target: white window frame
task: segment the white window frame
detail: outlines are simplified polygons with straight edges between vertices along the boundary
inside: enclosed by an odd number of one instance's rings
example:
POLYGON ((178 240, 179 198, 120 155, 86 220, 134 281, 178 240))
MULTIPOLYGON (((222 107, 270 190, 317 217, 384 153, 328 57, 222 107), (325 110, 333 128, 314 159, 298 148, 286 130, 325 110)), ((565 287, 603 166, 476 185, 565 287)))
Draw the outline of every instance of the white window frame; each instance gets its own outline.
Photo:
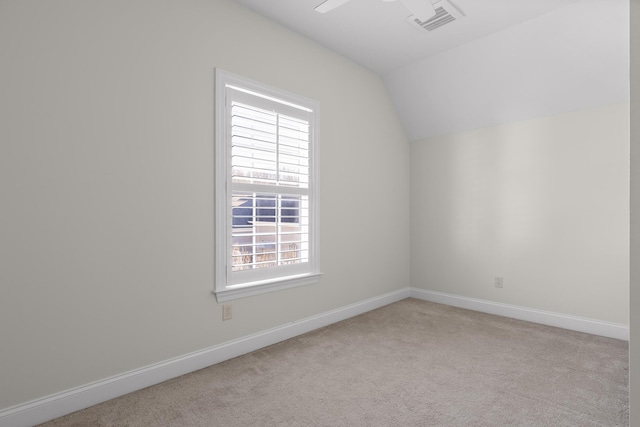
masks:
POLYGON ((316 283, 320 279, 319 232, 319 151, 318 147, 319 135, 319 103, 314 100, 287 92, 216 68, 215 77, 215 251, 215 283, 213 292, 219 302, 284 289, 316 283), (256 100, 261 108, 272 107, 278 111, 306 110, 310 126, 310 159, 309 184, 307 192, 309 203, 309 253, 308 262, 300 263, 287 266, 262 268, 249 272, 233 272, 231 268, 232 262, 231 240, 232 236, 232 194, 231 169, 231 102, 239 96, 244 96, 241 92, 248 94, 248 98, 256 100))

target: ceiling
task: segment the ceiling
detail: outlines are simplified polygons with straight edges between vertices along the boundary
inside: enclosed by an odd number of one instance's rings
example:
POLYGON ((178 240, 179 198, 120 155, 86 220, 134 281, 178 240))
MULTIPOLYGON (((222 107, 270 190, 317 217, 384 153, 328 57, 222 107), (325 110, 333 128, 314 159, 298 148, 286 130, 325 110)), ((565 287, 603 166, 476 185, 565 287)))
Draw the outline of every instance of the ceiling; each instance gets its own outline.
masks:
POLYGON ((383 76, 392 71, 433 55, 516 25, 576 2, 577 0, 449 0, 464 16, 431 32, 417 28, 409 24, 406 19, 411 14, 400 1, 391 2, 380 0, 353 0, 324 14, 317 12, 313 9, 325 0, 235 0, 255 11, 351 59, 369 69, 383 76))
MULTIPOLYGON (((325 0, 234 0, 256 12, 356 62, 378 74, 384 83, 409 140, 420 141, 434 136, 461 132, 518 121, 629 101, 629 0, 447 0, 466 15, 431 32, 411 26, 406 19, 410 13, 400 0, 345 0, 345 4, 323 14, 313 10, 325 0)), ((438 5, 439 0, 422 0, 438 5)))

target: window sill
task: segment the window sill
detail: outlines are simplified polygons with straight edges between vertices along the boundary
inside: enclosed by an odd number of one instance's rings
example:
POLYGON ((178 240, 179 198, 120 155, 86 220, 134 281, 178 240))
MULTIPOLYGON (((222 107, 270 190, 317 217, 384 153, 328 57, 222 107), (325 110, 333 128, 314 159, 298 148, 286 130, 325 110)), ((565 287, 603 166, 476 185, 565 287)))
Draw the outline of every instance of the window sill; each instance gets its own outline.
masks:
POLYGON ((306 274, 285 277, 272 280, 253 282, 228 287, 227 289, 213 291, 218 302, 223 302, 255 295, 296 287, 314 284, 318 282, 322 273, 310 273, 306 274))

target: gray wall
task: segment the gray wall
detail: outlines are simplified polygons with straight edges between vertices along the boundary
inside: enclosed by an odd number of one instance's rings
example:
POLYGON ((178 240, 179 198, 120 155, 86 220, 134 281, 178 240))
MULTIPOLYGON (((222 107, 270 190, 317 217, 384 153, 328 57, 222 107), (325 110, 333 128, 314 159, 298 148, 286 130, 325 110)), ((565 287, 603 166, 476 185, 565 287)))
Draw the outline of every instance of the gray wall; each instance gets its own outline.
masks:
POLYGON ((0 409, 59 392, 409 286, 408 143, 380 78, 347 60, 226 0, 55 1, 5 0, 0 3, 0 193, 3 207, 0 216, 0 383, 0 409), (323 279, 316 285, 233 301, 233 320, 222 323, 220 306, 213 296, 213 91, 215 66, 321 101, 321 235, 323 279))

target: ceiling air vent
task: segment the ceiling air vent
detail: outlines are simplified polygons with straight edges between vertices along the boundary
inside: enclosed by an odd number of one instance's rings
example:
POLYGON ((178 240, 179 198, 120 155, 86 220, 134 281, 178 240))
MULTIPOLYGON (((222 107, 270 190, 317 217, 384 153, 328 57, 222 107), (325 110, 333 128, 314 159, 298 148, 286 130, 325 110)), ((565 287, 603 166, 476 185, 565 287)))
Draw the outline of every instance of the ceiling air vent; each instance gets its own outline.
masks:
POLYGON ((463 17, 465 15, 454 6, 446 0, 441 0, 433 4, 436 13, 433 17, 425 21, 421 21, 413 15, 410 16, 406 19, 414 26, 422 30, 432 31, 454 21, 463 17))

